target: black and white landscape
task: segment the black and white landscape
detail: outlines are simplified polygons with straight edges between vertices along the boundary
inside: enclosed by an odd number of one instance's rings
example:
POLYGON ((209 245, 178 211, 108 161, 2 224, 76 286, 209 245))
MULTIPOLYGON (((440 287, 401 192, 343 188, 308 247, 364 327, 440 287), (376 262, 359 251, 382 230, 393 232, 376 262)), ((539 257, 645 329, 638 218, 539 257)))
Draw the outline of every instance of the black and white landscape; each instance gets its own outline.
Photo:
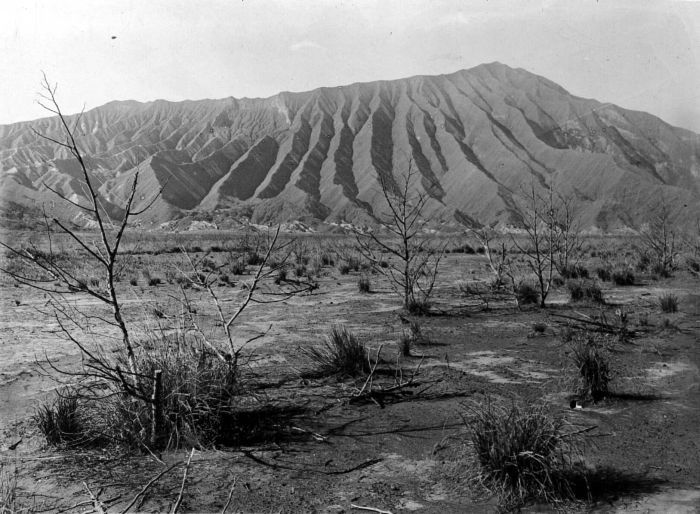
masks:
POLYGON ((351 513, 541 511, 694 512, 700 509, 700 397, 700 109, 700 4, 691 1, 541 2, 223 2, 7 3, 0 10, 9 27, 0 47, 0 276, 0 512, 286 512, 351 513))

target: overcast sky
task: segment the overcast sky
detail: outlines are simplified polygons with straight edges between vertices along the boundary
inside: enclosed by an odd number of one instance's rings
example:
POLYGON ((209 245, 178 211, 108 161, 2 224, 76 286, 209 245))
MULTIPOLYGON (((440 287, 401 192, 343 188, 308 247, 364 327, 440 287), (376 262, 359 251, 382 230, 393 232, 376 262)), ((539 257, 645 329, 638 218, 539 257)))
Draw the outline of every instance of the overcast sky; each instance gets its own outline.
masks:
POLYGON ((300 91, 355 82, 398 78, 420 74, 442 74, 494 61, 529 70, 557 82, 574 94, 653 113, 673 124, 700 131, 700 1, 619 1, 375 0, 117 0, 0 0, 0 124, 45 116, 35 102, 43 69, 51 81, 59 84, 59 101, 67 113, 93 108, 112 100, 172 100, 233 97, 267 97, 282 91, 300 91))

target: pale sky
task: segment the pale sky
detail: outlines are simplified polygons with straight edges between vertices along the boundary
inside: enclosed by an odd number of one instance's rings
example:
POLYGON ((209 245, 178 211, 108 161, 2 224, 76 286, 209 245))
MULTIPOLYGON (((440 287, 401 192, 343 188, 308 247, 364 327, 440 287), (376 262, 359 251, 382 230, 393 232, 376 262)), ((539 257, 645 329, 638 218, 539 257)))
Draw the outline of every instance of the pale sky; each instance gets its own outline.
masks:
POLYGON ((489 1, 481 0, 257 0, 0 0, 0 124, 45 116, 36 102, 42 71, 59 86, 58 97, 65 113, 94 108, 112 100, 172 100, 233 97, 267 97, 282 91, 302 91, 363 81, 449 73, 495 60, 542 75, 562 85, 573 94, 653 113, 670 123, 700 132, 700 1, 588 0, 489 1))

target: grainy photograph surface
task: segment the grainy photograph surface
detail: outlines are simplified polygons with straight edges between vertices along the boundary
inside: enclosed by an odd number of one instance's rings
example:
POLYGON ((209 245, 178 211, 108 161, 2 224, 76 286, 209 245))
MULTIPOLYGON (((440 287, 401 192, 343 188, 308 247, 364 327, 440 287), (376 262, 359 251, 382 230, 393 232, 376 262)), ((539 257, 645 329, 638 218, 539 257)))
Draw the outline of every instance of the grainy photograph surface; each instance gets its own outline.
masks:
POLYGON ((6 0, 0 7, 0 290, 0 513, 254 513, 699 512, 700 505, 700 2, 689 0, 610 1, 364 0, 108 0, 6 0))

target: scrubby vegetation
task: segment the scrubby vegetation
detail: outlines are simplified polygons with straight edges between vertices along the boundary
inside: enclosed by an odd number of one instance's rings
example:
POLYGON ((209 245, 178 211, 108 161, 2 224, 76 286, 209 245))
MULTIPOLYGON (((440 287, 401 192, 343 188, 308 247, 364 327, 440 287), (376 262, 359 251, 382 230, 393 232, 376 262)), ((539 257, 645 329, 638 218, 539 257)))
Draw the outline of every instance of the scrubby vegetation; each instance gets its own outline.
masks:
POLYGON ((677 312, 678 308, 679 301, 677 296, 672 293, 666 293, 659 298, 659 304, 663 313, 672 313, 677 312))
POLYGON ((497 402, 490 399, 481 403, 470 405, 464 417, 478 466, 478 479, 499 498, 501 506, 513 510, 533 501, 558 504, 576 499, 572 482, 573 471, 581 453, 576 444, 576 438, 567 433, 565 420, 561 417, 551 414, 551 408, 545 404, 523 405, 514 399, 509 403, 497 402))
POLYGON ((604 347, 605 339, 599 335, 588 333, 576 333, 569 344, 572 361, 579 374, 580 384, 577 393, 582 397, 598 401, 606 397, 609 392, 609 385, 611 378, 611 373, 609 361, 609 354, 604 347))
POLYGON ((584 280, 569 280, 565 283, 568 288, 571 300, 576 302, 581 301, 590 301, 596 303, 604 303, 603 293, 601 289, 595 281, 586 279, 584 280))
POLYGON ((323 345, 319 348, 314 347, 302 348, 302 352, 309 357, 314 366, 313 374, 319 376, 355 377, 369 372, 371 368, 371 358, 365 344, 343 326, 335 326, 328 335, 323 345))

